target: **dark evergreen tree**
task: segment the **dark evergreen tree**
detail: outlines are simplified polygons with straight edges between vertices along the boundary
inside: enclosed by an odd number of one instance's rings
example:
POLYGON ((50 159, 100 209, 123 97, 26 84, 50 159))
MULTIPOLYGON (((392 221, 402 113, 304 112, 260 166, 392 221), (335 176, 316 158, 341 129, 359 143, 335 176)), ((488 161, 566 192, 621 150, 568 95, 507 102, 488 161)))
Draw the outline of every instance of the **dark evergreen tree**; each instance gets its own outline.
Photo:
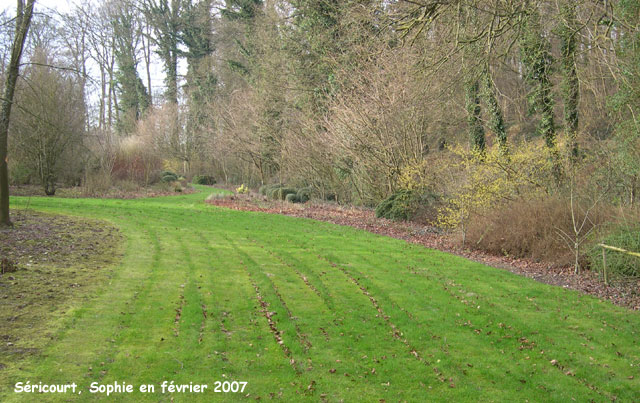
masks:
POLYGON ((339 22, 342 8, 348 6, 336 0, 293 0, 292 4, 295 8, 288 49, 291 54, 291 59, 295 65, 294 69, 300 86, 306 90, 299 94, 300 105, 304 107, 308 106, 313 113, 324 113, 325 105, 335 83, 334 74, 334 61, 342 52, 339 22))
POLYGON ((255 19, 255 17, 259 14, 263 4, 263 0, 226 0, 226 7, 221 10, 221 15, 230 20, 241 20, 247 22, 255 19))
POLYGON ((213 32, 211 11, 212 0, 204 0, 195 2, 188 0, 183 3, 181 40, 186 47, 185 55, 187 62, 186 87, 185 92, 188 104, 188 114, 186 128, 188 137, 193 141, 190 142, 199 149, 193 152, 201 151, 201 147, 197 147, 203 141, 205 128, 209 127, 208 108, 214 97, 218 80, 214 71, 211 56, 214 52, 214 48, 212 36, 213 32))

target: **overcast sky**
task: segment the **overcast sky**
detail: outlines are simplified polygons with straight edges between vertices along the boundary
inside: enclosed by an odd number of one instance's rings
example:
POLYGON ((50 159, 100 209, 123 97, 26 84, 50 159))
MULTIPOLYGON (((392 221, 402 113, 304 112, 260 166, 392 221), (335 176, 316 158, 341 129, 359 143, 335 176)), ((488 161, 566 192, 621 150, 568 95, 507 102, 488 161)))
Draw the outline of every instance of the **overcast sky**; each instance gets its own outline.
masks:
MULTIPOLYGON (((91 2, 90 0, 36 0, 35 7, 35 12, 46 14, 51 13, 53 9, 58 12, 63 13, 70 11, 75 5, 85 4, 91 2)), ((161 63, 154 54, 151 68, 152 80, 152 94, 156 95, 164 90, 164 74, 161 63)), ((16 0, 0 0, 0 10, 8 10, 8 14, 11 16, 15 15, 16 0)), ((138 65, 139 74, 146 86, 146 72, 144 63, 141 59, 138 65)), ((180 62, 180 73, 184 74, 185 66, 183 61, 180 62)), ((89 61, 89 74, 91 75, 92 66, 93 62, 89 61)), ((101 4, 101 0, 93 0, 93 3, 101 4)))
MULTIPOLYGON (((70 4, 74 4, 76 2, 64 0, 36 0, 36 12, 46 12, 50 9, 56 9, 62 12, 70 10, 70 4)), ((4 10, 9 9, 15 10, 17 2, 16 0, 0 0, 0 9, 4 10)))

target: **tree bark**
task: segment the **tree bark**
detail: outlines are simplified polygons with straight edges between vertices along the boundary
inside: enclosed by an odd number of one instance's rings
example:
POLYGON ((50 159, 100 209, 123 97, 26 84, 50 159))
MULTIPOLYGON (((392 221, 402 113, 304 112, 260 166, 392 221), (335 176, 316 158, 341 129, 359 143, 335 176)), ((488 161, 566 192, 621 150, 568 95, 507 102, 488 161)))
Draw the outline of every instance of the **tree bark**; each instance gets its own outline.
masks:
POLYGON ((143 55, 144 53, 146 71, 148 92, 148 96, 149 106, 153 108, 153 102, 152 85, 150 68, 151 62, 151 43, 149 38, 151 34, 148 22, 145 27, 145 33, 143 33, 142 37, 143 55), (146 37, 146 43, 144 42, 146 37))
POLYGON ((575 5, 572 1, 568 1, 561 6, 561 11, 562 19, 560 32, 561 40, 561 61, 563 73, 562 90, 562 94, 564 105, 564 117, 565 129, 568 135, 568 148, 570 160, 574 162, 578 159, 579 152, 577 138, 579 119, 579 80, 577 74, 576 63, 577 35, 576 22, 576 12, 575 5))
POLYGON ((506 156, 508 153, 507 137, 503 113, 498 102, 496 95, 495 85, 493 81, 488 65, 484 73, 484 84, 482 93, 487 107, 487 111, 489 114, 489 123, 490 129, 494 132, 502 154, 506 156))
POLYGON ((11 226, 9 211, 9 189, 8 166, 8 134, 11 110, 13 103, 15 89, 19 72, 20 60, 22 55, 27 34, 32 17, 35 0, 28 0, 25 8, 24 0, 17 0, 16 24, 14 40, 12 47, 10 62, 7 71, 3 98, 1 101, 0 124, 0 226, 11 226))
POLYGON ((471 146, 472 149, 483 154, 486 148, 486 142, 484 130, 481 121, 480 90, 479 82, 477 79, 466 83, 466 103, 468 127, 471 146))

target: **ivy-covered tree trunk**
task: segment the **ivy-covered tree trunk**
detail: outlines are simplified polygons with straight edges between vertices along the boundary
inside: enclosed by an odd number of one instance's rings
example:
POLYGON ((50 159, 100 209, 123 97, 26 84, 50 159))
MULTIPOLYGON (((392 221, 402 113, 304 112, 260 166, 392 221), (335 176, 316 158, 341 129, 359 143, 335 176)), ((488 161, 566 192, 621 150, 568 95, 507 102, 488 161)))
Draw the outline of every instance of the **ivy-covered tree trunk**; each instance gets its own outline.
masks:
POLYGON ((480 89, 479 80, 472 80, 466 83, 466 104, 469 136, 472 149, 479 152, 484 153, 486 149, 486 142, 484 129, 481 120, 480 89))
POLYGON ((621 22, 617 26, 617 36, 625 39, 617 41, 616 48, 616 54, 618 58, 618 78, 617 82, 620 87, 619 91, 611 100, 611 108, 621 118, 616 130, 616 138, 618 146, 617 157, 622 164, 621 171, 624 182, 629 195, 629 205, 637 204, 637 194, 640 187, 640 38, 640 2, 632 0, 621 1, 616 12, 616 19, 621 22))
MULTIPOLYGON (((464 56, 462 60, 464 76, 465 106, 467 114, 468 132, 470 145, 473 151, 484 154, 486 150, 486 143, 485 132, 481 117, 481 81, 482 75, 481 70, 477 63, 481 50, 478 42, 471 41, 465 47, 464 52, 464 56)), ((478 14, 476 9, 472 8, 468 8, 463 11, 459 9, 460 17, 465 19, 462 25, 463 31, 470 31, 466 33, 470 38, 474 36, 473 29, 478 25, 478 14)))
POLYGON ((489 116, 489 127, 495 135, 502 154, 507 156, 508 150, 507 137, 503 113, 497 100, 494 82, 493 81, 489 69, 487 68, 484 74, 484 82, 482 94, 486 105, 489 116))
POLYGON ((182 6, 182 0, 143 0, 144 11, 148 20, 154 31, 154 40, 158 48, 157 51, 164 64, 166 77, 165 79, 166 87, 165 96, 168 103, 178 104, 178 63, 180 31, 180 13, 182 6))
POLYGON ((166 100, 170 103, 177 105, 178 103, 178 80, 177 76, 178 68, 178 48, 176 43, 172 50, 164 57, 164 61, 166 70, 166 83, 167 87, 165 93, 166 100))
POLYGON ((8 166, 8 134, 11 110, 12 108, 16 84, 19 73, 20 61, 32 17, 35 0, 28 0, 25 7, 24 0, 17 0, 17 11, 15 21, 16 25, 14 38, 12 46, 10 59, 5 78, 4 91, 1 107, 0 116, 0 226, 11 226, 9 211, 9 189, 8 166))
POLYGON ((529 108, 529 113, 536 113, 539 117, 537 133, 543 137, 554 161, 554 165, 557 165, 556 135, 553 110, 554 110, 553 85, 551 80, 553 59, 551 52, 551 46, 548 39, 543 35, 539 11, 534 8, 529 13, 523 28, 523 34, 520 40, 521 59, 525 69, 524 79, 531 87, 528 98, 529 108))
POLYGON ((576 27, 576 14, 575 5, 572 0, 567 0, 561 7, 561 15, 562 19, 560 29, 560 47, 562 60, 561 61, 563 75, 562 90, 562 94, 564 106, 564 121, 565 127, 568 137, 568 149, 570 158, 573 162, 577 159, 579 151, 578 147, 577 136, 579 118, 578 114, 579 94, 579 83, 576 66, 576 36, 577 32, 576 27))
POLYGON ((118 70, 116 77, 119 93, 119 114, 117 124, 118 132, 129 133, 135 129, 136 122, 140 119, 149 106, 149 98, 145 87, 138 73, 137 50, 142 34, 132 3, 124 2, 116 3, 116 7, 113 11, 112 21, 115 45, 114 52, 118 70))
MULTIPOLYGON (((202 151, 201 143, 204 137, 204 131, 209 123, 210 111, 210 103, 214 97, 218 81, 214 70, 212 56, 214 48, 212 35, 213 31, 212 22, 210 16, 213 7, 211 0, 203 0, 195 4, 190 1, 185 1, 182 18, 183 22, 182 40, 187 48, 186 56, 187 62, 186 91, 188 106, 187 112, 188 116, 185 129, 187 142, 183 159, 189 161, 202 151)), ((189 166, 188 161, 185 166, 189 166)))

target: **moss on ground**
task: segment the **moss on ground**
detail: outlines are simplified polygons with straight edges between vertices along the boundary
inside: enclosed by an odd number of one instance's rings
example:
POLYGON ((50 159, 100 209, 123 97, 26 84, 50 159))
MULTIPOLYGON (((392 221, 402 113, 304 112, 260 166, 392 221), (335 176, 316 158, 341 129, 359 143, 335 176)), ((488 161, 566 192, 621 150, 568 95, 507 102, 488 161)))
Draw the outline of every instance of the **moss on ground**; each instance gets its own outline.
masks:
POLYGON ((39 353, 52 339, 70 313, 78 308, 111 273, 110 267, 121 258, 122 237, 118 230, 107 222, 24 210, 13 212, 14 228, 0 230, 0 260, 8 260, 15 271, 0 274, 0 357, 0 383, 4 384, 6 377, 29 356, 39 353))

